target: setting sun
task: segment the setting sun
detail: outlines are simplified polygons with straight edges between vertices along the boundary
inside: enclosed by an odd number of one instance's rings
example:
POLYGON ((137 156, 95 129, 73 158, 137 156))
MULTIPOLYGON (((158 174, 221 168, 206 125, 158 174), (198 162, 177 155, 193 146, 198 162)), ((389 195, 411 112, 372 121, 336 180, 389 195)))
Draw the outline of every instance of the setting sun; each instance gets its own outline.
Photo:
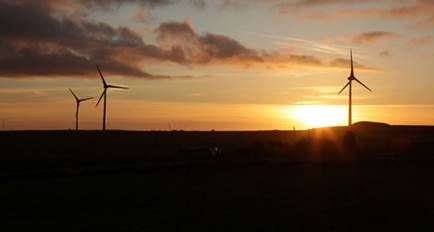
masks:
POLYGON ((292 117, 296 118, 300 123, 308 127, 320 127, 340 125, 344 125, 346 121, 346 112, 344 106, 322 105, 306 105, 302 106, 297 106, 293 111, 292 117))

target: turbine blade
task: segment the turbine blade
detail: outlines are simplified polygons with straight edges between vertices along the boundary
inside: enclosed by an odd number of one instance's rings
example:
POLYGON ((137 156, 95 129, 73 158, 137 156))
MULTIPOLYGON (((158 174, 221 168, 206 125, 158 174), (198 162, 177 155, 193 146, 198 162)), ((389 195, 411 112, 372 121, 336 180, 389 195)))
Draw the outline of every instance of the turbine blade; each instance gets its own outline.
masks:
POLYGON ((79 101, 86 101, 92 99, 93 99, 93 97, 89 97, 89 98, 80 99, 79 101))
POLYGON ((69 90, 74 97, 78 102, 79 99, 78 98, 73 91, 69 88, 69 90))
POLYGON ((351 64, 351 77, 354 77, 354 67, 353 62, 352 49, 350 50, 351 64))
POLYGON ((100 102, 103 96, 106 94, 106 90, 104 90, 99 98, 97 103, 96 104, 97 107, 100 102))
POLYGON ((107 88, 111 88, 126 89, 130 89, 128 87, 122 86, 108 85, 107 88))
POLYGON ((342 93, 348 86, 349 86, 350 82, 349 80, 348 83, 340 90, 338 94, 342 93))
POLYGON ((100 69, 98 65, 96 65, 98 71, 103 82, 104 88, 105 86, 106 88, 107 84, 100 69))
POLYGON ((356 81, 368 90, 372 92, 372 90, 360 81, 359 80, 355 78, 354 80, 356 81))

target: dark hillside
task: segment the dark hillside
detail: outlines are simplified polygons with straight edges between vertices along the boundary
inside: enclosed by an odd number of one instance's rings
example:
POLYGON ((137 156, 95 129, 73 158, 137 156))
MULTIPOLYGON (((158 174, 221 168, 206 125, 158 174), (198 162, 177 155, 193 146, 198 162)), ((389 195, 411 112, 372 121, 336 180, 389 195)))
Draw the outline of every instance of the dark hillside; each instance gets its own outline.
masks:
POLYGON ((348 144, 345 140, 346 128, 325 128, 303 131, 207 132, 150 132, 110 131, 103 133, 96 131, 36 131, 0 132, 0 140, 2 151, 0 160, 2 187, 0 194, 4 222, 0 225, 4 231, 40 230, 73 231, 222 231, 230 230, 245 231, 382 231, 397 230, 420 231, 433 229, 434 203, 434 189, 431 183, 434 176, 434 127, 393 126, 363 123, 354 125, 356 142, 348 144))

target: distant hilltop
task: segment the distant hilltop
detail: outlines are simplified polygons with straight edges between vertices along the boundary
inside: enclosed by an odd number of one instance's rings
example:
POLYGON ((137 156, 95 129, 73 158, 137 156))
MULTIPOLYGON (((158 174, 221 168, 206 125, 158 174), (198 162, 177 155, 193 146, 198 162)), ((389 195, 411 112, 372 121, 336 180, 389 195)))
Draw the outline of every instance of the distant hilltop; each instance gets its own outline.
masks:
POLYGON ((352 126, 352 128, 357 129, 362 129, 379 128, 389 127, 392 125, 385 123, 379 122, 363 121, 359 121, 361 122, 354 123, 352 126))
MULTIPOLYGON (((362 121, 352 124, 351 128, 354 130, 360 130, 385 129, 393 126, 391 125, 386 123, 380 122, 362 121)), ((316 129, 332 128, 339 129, 347 129, 347 126, 332 126, 328 127, 325 127, 311 128, 315 130, 316 129)))

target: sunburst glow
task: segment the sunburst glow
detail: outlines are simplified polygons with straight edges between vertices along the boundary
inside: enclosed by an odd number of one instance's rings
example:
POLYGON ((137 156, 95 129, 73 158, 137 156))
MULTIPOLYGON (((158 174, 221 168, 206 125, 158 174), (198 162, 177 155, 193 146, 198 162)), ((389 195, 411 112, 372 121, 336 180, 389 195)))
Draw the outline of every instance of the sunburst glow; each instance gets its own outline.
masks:
POLYGON ((305 105, 301 106, 297 106, 293 111, 293 117, 302 124, 308 127, 320 127, 340 125, 344 125, 346 122, 346 117, 347 113, 344 106, 322 105, 305 105))

